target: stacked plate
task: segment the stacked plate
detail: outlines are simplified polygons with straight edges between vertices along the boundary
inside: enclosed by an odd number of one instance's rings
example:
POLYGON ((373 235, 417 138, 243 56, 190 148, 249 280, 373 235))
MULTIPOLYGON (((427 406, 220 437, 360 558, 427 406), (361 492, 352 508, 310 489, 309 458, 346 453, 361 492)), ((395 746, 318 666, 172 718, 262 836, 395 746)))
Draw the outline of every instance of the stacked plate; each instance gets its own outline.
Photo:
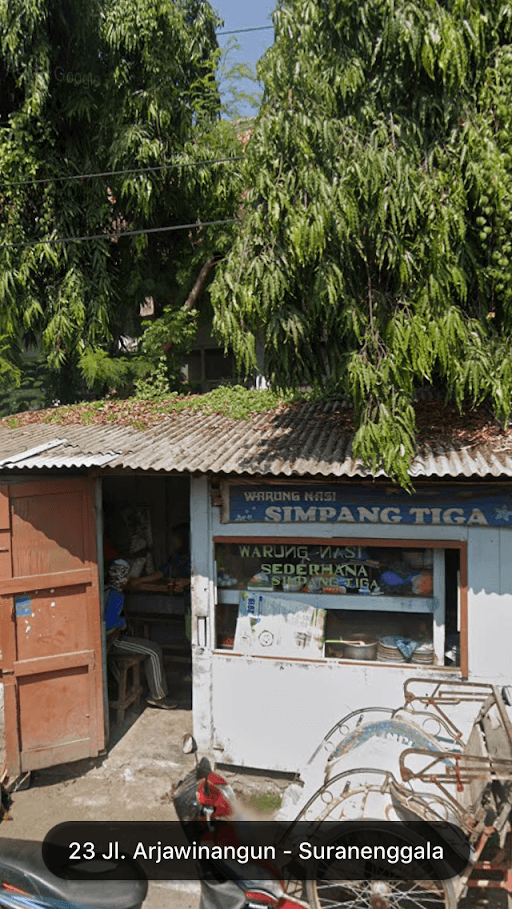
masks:
POLYGON ((402 663, 406 662, 404 655, 396 645, 396 638, 393 636, 385 636, 379 639, 377 654, 377 660, 385 662, 402 663))
POLYGON ((432 642, 428 642, 419 645, 411 656, 411 663, 422 664, 434 664, 434 650, 432 642))
MULTIPOLYGON (((377 658, 380 661, 394 663, 404 663, 409 661, 416 664, 434 664, 434 650, 432 642, 425 642, 418 645, 413 652, 409 660, 407 660, 403 653, 397 645, 398 636, 393 635, 389 635, 380 638, 378 645, 377 658)), ((407 641, 404 643, 413 643, 407 641)))

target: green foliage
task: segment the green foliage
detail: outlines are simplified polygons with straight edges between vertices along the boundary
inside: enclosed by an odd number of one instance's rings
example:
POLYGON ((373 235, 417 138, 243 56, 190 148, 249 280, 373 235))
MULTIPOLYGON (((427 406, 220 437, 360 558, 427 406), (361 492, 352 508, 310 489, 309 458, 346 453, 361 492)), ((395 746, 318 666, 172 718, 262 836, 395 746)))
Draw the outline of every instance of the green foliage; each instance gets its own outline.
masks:
POLYGON ((0 358, 0 382, 5 386, 15 381, 23 352, 30 346, 38 348, 46 359, 61 401, 77 400, 87 386, 94 395, 153 368, 154 359, 142 364, 126 350, 126 338, 139 340, 146 330, 138 313, 147 296, 154 299, 156 319, 183 304, 204 261, 228 250, 232 230, 223 227, 124 237, 122 232, 232 217, 237 208, 241 181, 237 163, 213 165, 198 163, 241 153, 235 129, 219 120, 221 107, 216 74, 219 58, 215 29, 220 22, 206 0, 11 0, 0 0, 0 315, 0 332, 4 340, 0 358), (149 168, 157 170, 61 182, 59 176, 149 168), (67 243, 33 242, 103 234, 105 239, 67 243))
POLYGON ((243 803, 244 801, 252 808, 262 815, 271 815, 278 811, 282 803, 282 797, 279 793, 269 790, 263 792, 259 792, 248 797, 242 792, 239 800, 243 803))
MULTIPOLYGON (((136 428, 145 428, 160 422, 162 416, 186 411, 225 415, 238 420, 249 420, 254 414, 274 411, 306 397, 293 393, 279 394, 270 390, 257 391, 240 386, 220 386, 203 395, 181 395, 177 392, 161 393, 166 379, 165 372, 156 370, 153 383, 149 383, 139 394, 125 400, 107 399, 53 408, 38 415, 38 423, 56 423, 63 426, 69 423, 105 423, 111 420, 120 425, 130 425, 136 428)), ((26 423, 25 414, 8 416, 5 421, 9 428, 16 428, 26 423)))
POLYGON ((248 64, 243 62, 232 62, 233 56, 241 51, 240 45, 235 37, 231 36, 219 53, 219 63, 217 74, 219 89, 223 96, 222 112, 225 117, 230 120, 243 118, 241 108, 249 106, 256 114, 261 102, 261 94, 257 88, 256 74, 248 64), (240 89, 240 85, 245 83, 252 91, 240 89))
POLYGON ((267 389, 263 390, 249 389, 239 385, 222 385, 205 394, 188 398, 178 398, 170 404, 170 410, 176 412, 185 409, 193 411, 201 411, 209 414, 218 413, 227 415, 235 419, 249 419, 252 414, 266 412, 291 403, 299 398, 293 392, 281 393, 267 389))
POLYGON ((170 395, 171 391, 168 374, 167 361, 165 355, 161 355, 155 369, 145 377, 139 379, 135 382, 136 398, 148 401, 157 401, 170 395))
POLYGON ((509 420, 512 397, 512 6, 508 0, 408 0, 404 4, 388 0, 281 0, 275 14, 276 41, 259 66, 265 96, 247 150, 243 225, 211 288, 217 330, 234 349, 241 369, 254 369, 258 345, 265 349, 265 372, 275 387, 329 387, 354 400, 357 422, 354 453, 407 486, 410 459, 414 450, 415 422, 411 401, 418 386, 432 385, 461 407, 465 401, 490 401, 499 420, 509 420))
POLYGON ((87 347, 80 359, 80 366, 81 372, 89 389, 105 386, 111 390, 121 389, 129 385, 137 374, 141 375, 145 370, 145 366, 138 357, 111 357, 102 349, 95 350, 87 347))
POLYGON ((141 351, 146 361, 154 366, 161 363, 163 346, 168 347, 168 368, 176 373, 183 361, 184 356, 190 349, 197 331, 198 310, 174 310, 169 307, 165 307, 161 317, 153 322, 147 321, 143 324, 145 329, 141 340, 141 351))

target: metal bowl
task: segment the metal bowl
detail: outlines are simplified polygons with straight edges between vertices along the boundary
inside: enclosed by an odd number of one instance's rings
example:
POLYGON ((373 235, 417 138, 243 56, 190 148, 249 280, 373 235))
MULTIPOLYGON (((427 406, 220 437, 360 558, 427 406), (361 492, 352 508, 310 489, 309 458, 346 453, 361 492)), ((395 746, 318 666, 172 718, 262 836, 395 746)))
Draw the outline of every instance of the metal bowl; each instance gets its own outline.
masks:
POLYGON ((339 658, 365 660, 375 660, 377 656, 378 641, 366 641, 362 643, 363 638, 354 638, 354 640, 349 639, 341 640, 326 640, 326 656, 332 658, 339 658))
POLYGON ((362 660, 375 660, 377 656, 378 641, 367 641, 364 643, 357 641, 347 643, 343 643, 343 657, 347 659, 362 660))

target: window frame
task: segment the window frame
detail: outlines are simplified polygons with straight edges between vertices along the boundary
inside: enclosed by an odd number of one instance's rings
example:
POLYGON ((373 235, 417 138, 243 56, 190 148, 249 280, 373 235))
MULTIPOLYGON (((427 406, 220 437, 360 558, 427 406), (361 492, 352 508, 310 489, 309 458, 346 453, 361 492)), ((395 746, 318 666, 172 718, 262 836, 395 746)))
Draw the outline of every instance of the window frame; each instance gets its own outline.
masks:
MULTIPOLYGON (((213 559, 215 565, 215 544, 262 544, 319 545, 380 547, 418 549, 450 549, 459 551, 460 566, 459 571, 460 635, 460 665, 456 667, 438 666, 425 666, 430 672, 434 669, 442 672, 459 671, 462 680, 467 680, 469 673, 468 608, 468 574, 467 557, 468 545, 466 540, 437 540, 417 538, 346 537, 292 536, 245 536, 229 534, 223 535, 215 534, 212 539, 213 547, 213 559)), ((295 662, 309 662, 324 664, 328 658, 310 659, 312 658, 267 656, 258 654, 257 658, 278 661, 289 660, 295 662)), ((213 653, 235 658, 243 656, 217 647, 215 642, 213 653)), ((215 595, 214 600, 213 631, 216 632, 217 610, 217 589, 214 578, 215 595)), ((345 665, 370 665, 356 660, 344 660, 340 658, 339 662, 345 665)), ((414 671, 422 671, 422 667, 414 663, 414 671)), ((375 662, 371 664, 384 666, 387 664, 375 662)), ((214 639, 216 643, 216 633, 214 639)))

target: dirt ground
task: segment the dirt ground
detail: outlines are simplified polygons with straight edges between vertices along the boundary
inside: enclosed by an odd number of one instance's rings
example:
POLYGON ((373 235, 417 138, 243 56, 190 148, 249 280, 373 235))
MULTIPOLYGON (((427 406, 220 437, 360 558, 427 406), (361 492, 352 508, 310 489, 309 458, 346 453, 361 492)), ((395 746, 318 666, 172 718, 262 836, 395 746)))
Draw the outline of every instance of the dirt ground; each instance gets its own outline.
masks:
MULTIPOLYGON (((145 703, 128 711, 123 725, 112 730, 107 754, 98 758, 71 763, 32 773, 30 788, 13 793, 12 820, 1 825, 1 836, 27 839, 43 839, 52 827, 60 823, 80 820, 107 821, 156 821, 177 820, 171 796, 173 787, 194 765, 194 757, 182 754, 182 735, 192 731, 192 713, 190 707, 190 671, 186 669, 183 673, 170 678, 170 690, 179 696, 179 710, 169 711, 149 708, 145 703)), ((197 882, 150 882, 145 909, 167 909, 171 900, 173 909, 196 909, 199 902, 199 886, 197 882)), ((262 793, 275 801, 288 783, 284 779, 274 780, 231 771, 226 774, 237 793, 256 798, 262 793)), ((0 733, 3 742, 3 729, 0 733)))
MULTIPOLYGON (((123 726, 113 731, 107 752, 104 756, 32 773, 30 788, 13 794, 12 821, 2 824, 1 836, 28 839, 43 839, 50 829, 58 823, 81 820, 127 820, 134 821, 175 820, 176 816, 172 802, 172 787, 193 765, 194 757, 183 755, 181 744, 183 735, 192 730, 192 714, 190 708, 190 674, 186 671, 179 677, 174 678, 171 690, 179 692, 180 702, 179 709, 172 711, 152 709, 143 704, 139 708, 128 711, 123 726)), ((258 805, 275 806, 288 783, 286 778, 223 769, 223 773, 238 794, 258 805)), ((199 902, 199 884, 192 882, 150 882, 145 909, 197 909, 199 902)), ((460 905, 462 909, 502 909, 507 901, 504 895, 480 891, 474 891, 460 905)))

